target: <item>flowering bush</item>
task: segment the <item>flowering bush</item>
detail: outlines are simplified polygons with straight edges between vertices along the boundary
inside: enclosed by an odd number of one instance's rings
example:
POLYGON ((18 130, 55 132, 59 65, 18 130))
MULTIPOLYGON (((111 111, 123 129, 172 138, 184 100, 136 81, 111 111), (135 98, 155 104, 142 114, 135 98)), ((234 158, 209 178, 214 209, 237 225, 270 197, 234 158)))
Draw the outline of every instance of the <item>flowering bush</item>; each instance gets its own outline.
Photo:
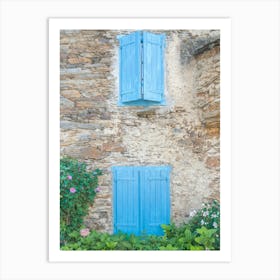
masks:
MULTIPOLYGON (((100 187, 98 187, 98 177, 102 172, 98 169, 96 169, 92 172, 88 171, 86 164, 70 158, 61 158, 60 163, 60 237, 62 245, 71 239, 70 237, 70 233, 82 227, 84 216, 88 213, 88 208, 93 202, 96 192, 100 191, 100 187)), ((86 236, 90 233, 84 229, 81 233, 82 236, 86 236)))
POLYGON ((197 229, 200 227, 204 227, 207 229, 214 229, 216 230, 215 235, 215 242, 214 246, 219 249, 220 247, 220 206, 218 200, 214 200, 210 203, 203 204, 202 208, 198 210, 193 210, 189 213, 191 218, 188 223, 189 226, 192 231, 197 229))

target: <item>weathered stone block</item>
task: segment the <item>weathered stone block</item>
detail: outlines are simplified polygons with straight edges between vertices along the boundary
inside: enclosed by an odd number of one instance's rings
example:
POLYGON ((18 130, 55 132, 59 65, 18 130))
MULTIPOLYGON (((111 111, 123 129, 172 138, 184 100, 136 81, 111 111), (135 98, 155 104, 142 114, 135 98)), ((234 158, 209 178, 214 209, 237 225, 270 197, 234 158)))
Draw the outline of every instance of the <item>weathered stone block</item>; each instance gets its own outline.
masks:
POLYGON ((147 110, 137 112, 137 116, 141 118, 148 118, 155 115, 156 114, 156 110, 154 109, 145 109, 147 110))
POLYGON ((214 110, 216 111, 205 112, 204 111, 202 115, 203 119, 202 122, 204 123, 207 128, 214 127, 219 127, 220 121, 220 111, 218 110, 214 110))
POLYGON ((63 129, 67 130, 76 129, 82 129, 91 130, 102 129, 105 127, 101 124, 97 123, 88 123, 76 122, 63 120, 61 121, 60 122, 60 128, 63 129))
POLYGON ((77 90, 62 90, 61 93, 61 95, 68 99, 73 100, 80 98, 81 96, 80 92, 77 90))
POLYGON ((106 152, 124 152, 125 150, 120 143, 112 142, 108 142, 103 144, 101 149, 106 152))
POLYGON ((220 166, 220 157, 216 156, 217 157, 209 157, 206 159, 206 163, 207 167, 211 168, 215 168, 220 166))
POLYGON ((74 58, 69 58, 68 61, 69 64, 76 64, 91 63, 91 59, 90 58, 82 57, 72 57, 74 58))
POLYGON ((66 98, 65 99, 62 95, 62 97, 60 97, 61 110, 65 109, 74 108, 74 102, 73 102, 70 100, 66 98))
POLYGON ((219 137, 220 135, 220 128, 218 123, 217 123, 213 126, 215 127, 207 127, 206 130, 207 135, 211 137, 219 137))

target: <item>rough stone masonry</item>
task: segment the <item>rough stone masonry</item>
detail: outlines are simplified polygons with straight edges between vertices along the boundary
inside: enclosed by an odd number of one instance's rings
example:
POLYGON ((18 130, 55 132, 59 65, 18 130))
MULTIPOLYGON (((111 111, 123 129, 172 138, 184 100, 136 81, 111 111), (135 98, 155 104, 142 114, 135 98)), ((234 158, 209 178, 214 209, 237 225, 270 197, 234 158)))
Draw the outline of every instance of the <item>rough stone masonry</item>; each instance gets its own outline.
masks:
POLYGON ((150 32, 166 34, 165 67, 165 93, 167 106, 139 107, 118 107, 118 45, 117 34, 129 34, 132 30, 62 30, 60 34, 60 46, 61 92, 60 103, 61 131, 60 135, 61 155, 67 155, 87 162, 90 169, 101 168, 104 174, 100 178, 101 191, 97 196, 85 220, 87 226, 103 232, 112 232, 112 180, 111 167, 115 165, 172 165, 170 192, 171 190, 171 218, 177 225, 187 220, 191 209, 200 207, 201 203, 214 198, 219 199, 220 171, 220 34, 218 30, 154 30, 150 32))

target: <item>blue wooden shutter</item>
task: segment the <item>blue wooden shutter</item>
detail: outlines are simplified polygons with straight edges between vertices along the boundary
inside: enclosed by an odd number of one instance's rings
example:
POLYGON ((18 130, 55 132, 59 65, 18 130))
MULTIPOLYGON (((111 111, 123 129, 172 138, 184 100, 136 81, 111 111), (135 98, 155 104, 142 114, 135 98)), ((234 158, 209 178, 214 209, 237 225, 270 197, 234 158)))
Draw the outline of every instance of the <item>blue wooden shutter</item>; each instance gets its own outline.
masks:
POLYGON ((140 228, 139 221, 140 223, 139 210, 139 191, 138 172, 137 168, 131 167, 113 167, 113 175, 114 183, 113 187, 114 207, 114 233, 121 231, 130 234, 130 233, 139 234, 140 232, 140 228))
POLYGON ((159 34, 160 35, 150 33, 145 31, 143 34, 143 83, 144 81, 143 93, 144 95, 142 99, 152 101, 161 102, 164 95, 164 59, 165 35, 159 34))
POLYGON ((170 224, 170 192, 169 188, 170 178, 170 166, 154 166, 152 167, 146 166, 141 173, 141 184, 140 188, 141 192, 141 203, 140 207, 142 212, 141 223, 141 229, 148 234, 159 235, 163 235, 163 231, 160 224, 170 224))
POLYGON ((119 64, 120 86, 119 84, 120 92, 120 102, 127 102, 136 101, 141 99, 141 32, 137 31, 132 33, 128 35, 122 36, 119 38, 120 46, 119 64))

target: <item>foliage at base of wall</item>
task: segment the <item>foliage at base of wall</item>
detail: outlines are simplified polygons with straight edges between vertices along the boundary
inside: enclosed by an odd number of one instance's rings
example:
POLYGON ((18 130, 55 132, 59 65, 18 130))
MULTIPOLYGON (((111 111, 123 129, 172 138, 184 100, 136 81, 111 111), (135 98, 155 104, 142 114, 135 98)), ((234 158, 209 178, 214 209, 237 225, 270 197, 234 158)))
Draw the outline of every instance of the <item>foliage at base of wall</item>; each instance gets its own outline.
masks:
POLYGON ((107 233, 102 233, 94 231, 90 231, 84 228, 79 231, 73 231, 69 236, 68 243, 61 247, 61 250, 220 250, 220 209, 218 201, 214 201, 210 204, 206 204, 200 210, 194 210, 190 213, 192 217, 189 222, 178 227, 173 224, 169 225, 162 225, 164 232, 163 236, 144 235, 140 236, 130 235, 119 232, 118 234, 111 235, 107 233))
POLYGON ((98 185, 98 176, 103 173, 98 169, 91 171, 87 170, 86 164, 75 159, 64 157, 60 161, 60 241, 61 245, 66 244, 69 239, 72 232, 83 225, 83 218, 88 212, 88 208, 93 202, 96 192, 99 190, 98 185))

